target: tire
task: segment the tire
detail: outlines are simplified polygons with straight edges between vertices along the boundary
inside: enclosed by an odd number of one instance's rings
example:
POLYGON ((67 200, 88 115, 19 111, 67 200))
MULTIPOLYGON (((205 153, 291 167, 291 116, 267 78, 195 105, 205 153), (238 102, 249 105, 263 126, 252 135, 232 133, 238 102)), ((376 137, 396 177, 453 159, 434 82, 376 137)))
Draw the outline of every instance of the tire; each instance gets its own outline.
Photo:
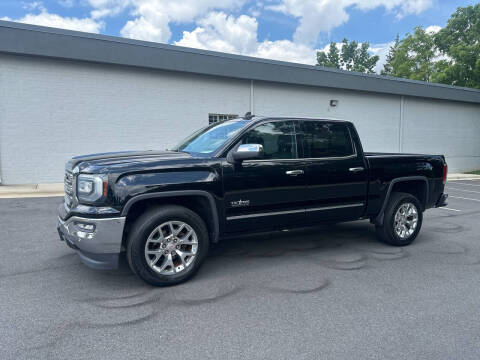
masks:
POLYGON ((169 286, 179 284, 191 278, 199 269, 205 259, 209 249, 209 238, 207 228, 203 220, 194 212, 184 207, 175 205, 169 205, 149 209, 136 220, 129 235, 126 253, 129 266, 136 275, 149 284, 156 286, 169 286))
POLYGON ((383 225, 376 225, 376 231, 381 240, 386 243, 395 246, 405 246, 411 244, 417 236, 421 228, 423 219, 422 207, 418 199, 411 194, 399 192, 394 192, 391 196, 384 213, 383 225), (396 227, 395 218, 401 207, 403 208, 400 212, 410 209, 408 203, 415 208, 417 218, 416 225, 413 227, 415 215, 412 211, 412 214, 402 219, 403 215, 399 215, 400 220, 399 220, 398 224, 405 224, 396 227), (396 229, 401 232, 399 234, 396 229))

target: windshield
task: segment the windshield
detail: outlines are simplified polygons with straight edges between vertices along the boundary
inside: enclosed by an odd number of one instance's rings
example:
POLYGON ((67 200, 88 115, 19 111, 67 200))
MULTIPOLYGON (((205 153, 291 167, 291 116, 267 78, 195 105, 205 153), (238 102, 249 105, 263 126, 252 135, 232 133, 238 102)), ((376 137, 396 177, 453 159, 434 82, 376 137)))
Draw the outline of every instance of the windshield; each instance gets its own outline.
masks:
POLYGON ((248 123, 247 121, 242 119, 243 120, 231 120, 212 125, 202 129, 194 133, 174 148, 178 151, 182 151, 190 153, 194 153, 200 155, 206 155, 211 154, 221 147, 225 142, 231 138, 243 127, 248 123))

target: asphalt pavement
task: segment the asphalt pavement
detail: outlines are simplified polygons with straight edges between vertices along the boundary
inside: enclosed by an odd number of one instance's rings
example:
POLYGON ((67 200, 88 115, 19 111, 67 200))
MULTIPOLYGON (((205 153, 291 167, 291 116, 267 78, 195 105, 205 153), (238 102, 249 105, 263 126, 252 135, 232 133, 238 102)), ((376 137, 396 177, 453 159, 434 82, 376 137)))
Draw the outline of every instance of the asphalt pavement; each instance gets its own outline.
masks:
POLYGON ((76 254, 58 239, 56 231, 56 208, 61 198, 0 199, 0 359, 262 359, 480 359, 480 181, 452 181, 448 183, 449 204, 446 208, 429 210, 425 213, 422 231, 412 246, 397 248, 379 243, 368 220, 305 231, 283 232, 232 239, 216 246, 196 277, 183 285, 167 288, 154 288, 137 279, 124 263, 119 271, 94 271, 83 265, 76 254))

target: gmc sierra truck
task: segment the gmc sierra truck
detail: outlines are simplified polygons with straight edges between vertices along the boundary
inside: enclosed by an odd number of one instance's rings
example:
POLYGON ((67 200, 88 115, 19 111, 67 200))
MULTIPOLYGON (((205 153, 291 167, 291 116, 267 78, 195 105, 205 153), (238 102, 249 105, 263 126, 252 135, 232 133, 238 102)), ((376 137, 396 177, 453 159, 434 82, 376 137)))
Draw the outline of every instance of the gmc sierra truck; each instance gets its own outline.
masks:
POLYGON ((316 119, 259 117, 249 116, 213 124, 196 132, 170 151, 125 152, 97 154, 75 157, 66 163, 64 202, 59 206, 58 231, 61 239, 74 249, 86 265, 99 269, 113 269, 118 267, 120 253, 125 252, 131 270, 147 283, 159 286, 176 284, 185 281, 195 274, 205 259, 211 244, 233 235, 287 229, 363 219, 370 219, 382 241, 395 246, 406 246, 416 238, 421 228, 423 212, 427 209, 446 205, 447 196, 444 192, 448 167, 443 155, 364 153, 357 131, 351 122, 316 119))

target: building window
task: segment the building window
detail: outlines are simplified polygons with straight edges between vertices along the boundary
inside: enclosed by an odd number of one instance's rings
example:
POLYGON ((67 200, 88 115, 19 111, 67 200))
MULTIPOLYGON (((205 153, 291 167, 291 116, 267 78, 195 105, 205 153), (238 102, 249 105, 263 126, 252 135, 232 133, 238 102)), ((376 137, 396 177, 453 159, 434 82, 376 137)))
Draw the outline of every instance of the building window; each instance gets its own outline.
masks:
POLYGON ((230 114, 209 114, 209 124, 217 123, 218 122, 238 118, 238 115, 230 114))

